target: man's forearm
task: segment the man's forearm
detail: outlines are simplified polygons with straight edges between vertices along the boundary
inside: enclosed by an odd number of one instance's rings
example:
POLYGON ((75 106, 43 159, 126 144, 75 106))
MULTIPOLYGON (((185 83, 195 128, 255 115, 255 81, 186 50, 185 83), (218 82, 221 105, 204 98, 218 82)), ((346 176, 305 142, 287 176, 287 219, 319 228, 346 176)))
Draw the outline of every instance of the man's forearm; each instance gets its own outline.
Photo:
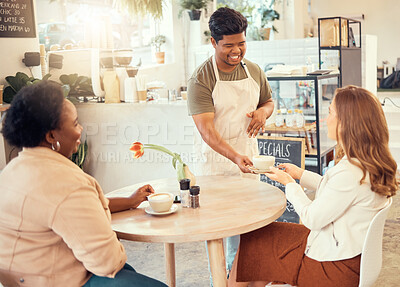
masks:
POLYGON ((224 140, 220 134, 216 129, 214 125, 214 113, 203 113, 205 114, 194 115, 193 118, 197 128, 199 131, 204 141, 216 152, 220 154, 230 160, 237 165, 242 172, 251 172, 247 167, 252 165, 251 161, 246 155, 242 155, 238 153, 235 149, 224 140))
POLYGON ((268 100, 268 101, 264 103, 257 107, 257 110, 262 110, 265 114, 267 119, 272 115, 274 108, 274 102, 272 100, 268 100))
POLYGON ((234 159, 238 154, 221 136, 215 129, 216 128, 209 127, 201 130, 200 132, 203 139, 213 150, 232 161, 235 162, 234 159))

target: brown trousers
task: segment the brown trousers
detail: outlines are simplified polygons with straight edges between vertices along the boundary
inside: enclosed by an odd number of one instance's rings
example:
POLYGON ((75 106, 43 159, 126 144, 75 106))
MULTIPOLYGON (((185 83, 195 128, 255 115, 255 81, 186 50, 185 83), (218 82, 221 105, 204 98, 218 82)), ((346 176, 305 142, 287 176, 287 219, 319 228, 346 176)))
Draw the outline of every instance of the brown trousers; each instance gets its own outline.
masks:
POLYGON ((245 234, 241 235, 237 272, 237 282, 262 281, 284 283, 300 287, 357 287, 359 280, 360 264, 361 254, 351 259, 327 262, 321 262, 311 259, 304 255, 309 231, 304 225, 289 223, 275 222, 267 226, 258 230, 245 234))

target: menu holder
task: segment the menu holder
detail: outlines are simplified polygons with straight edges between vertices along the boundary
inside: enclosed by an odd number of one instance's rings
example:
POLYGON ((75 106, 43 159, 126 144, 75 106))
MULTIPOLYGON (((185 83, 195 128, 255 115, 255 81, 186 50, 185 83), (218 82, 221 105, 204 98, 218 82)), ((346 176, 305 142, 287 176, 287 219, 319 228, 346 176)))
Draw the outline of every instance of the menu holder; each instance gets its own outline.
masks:
MULTIPOLYGON (((259 155, 265 155, 274 156, 276 165, 277 166, 282 163, 291 163, 304 169, 305 167, 305 142, 304 138, 278 137, 262 136, 257 137, 258 143, 259 155)), ((292 204, 288 200, 285 212, 276 220, 279 222, 286 222, 299 223, 300 221, 299 216, 296 212, 292 204)), ((277 187, 285 193, 285 186, 278 182, 270 179, 266 175, 261 175, 261 180, 277 187)))

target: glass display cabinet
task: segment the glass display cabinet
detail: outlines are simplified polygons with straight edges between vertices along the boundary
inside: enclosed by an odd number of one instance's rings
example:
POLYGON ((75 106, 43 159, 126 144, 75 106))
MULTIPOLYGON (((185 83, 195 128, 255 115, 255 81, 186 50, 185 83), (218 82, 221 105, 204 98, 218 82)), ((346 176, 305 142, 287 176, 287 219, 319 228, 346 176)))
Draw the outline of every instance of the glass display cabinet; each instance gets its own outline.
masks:
POLYGON ((323 175, 325 169, 334 156, 335 141, 330 140, 327 135, 327 126, 326 122, 329 112, 329 106, 334 96, 334 92, 339 86, 339 74, 329 74, 327 75, 290 76, 274 77, 267 77, 272 89, 272 96, 275 104, 276 110, 280 110, 285 121, 282 125, 278 122, 266 126, 265 131, 269 136, 302 137, 305 139, 305 168, 323 175), (287 126, 286 121, 288 115, 297 112, 304 115, 305 123, 304 127, 291 126, 287 126))

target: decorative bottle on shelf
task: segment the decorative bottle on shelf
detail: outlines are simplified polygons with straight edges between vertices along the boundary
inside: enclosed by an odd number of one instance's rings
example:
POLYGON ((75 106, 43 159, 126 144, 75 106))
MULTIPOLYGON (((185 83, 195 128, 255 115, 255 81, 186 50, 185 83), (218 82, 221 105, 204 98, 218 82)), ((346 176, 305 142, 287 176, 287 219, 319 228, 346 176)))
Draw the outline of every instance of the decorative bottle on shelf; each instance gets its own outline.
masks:
POLYGON ((293 127, 293 112, 292 110, 288 110, 286 117, 286 126, 289 127, 293 127))
POLYGON ((282 127, 284 124, 284 118, 282 114, 280 109, 278 109, 275 117, 275 126, 278 127, 282 127))
POLYGON ((293 124, 293 127, 297 127, 297 126, 296 122, 298 113, 298 109, 294 109, 294 111, 292 116, 293 122, 292 120, 293 124))
POLYGON ((189 192, 190 186, 190 179, 184 179, 180 180, 180 193, 181 203, 182 207, 190 207, 190 196, 189 192))
POLYGON ((305 125, 305 119, 303 113, 303 111, 302 110, 298 110, 298 113, 296 115, 297 119, 296 117, 296 124, 297 128, 303 128, 305 125))
POLYGON ((283 126, 285 126, 287 113, 287 109, 285 108, 281 108, 280 111, 281 109, 281 113, 283 121, 284 121, 283 126))

